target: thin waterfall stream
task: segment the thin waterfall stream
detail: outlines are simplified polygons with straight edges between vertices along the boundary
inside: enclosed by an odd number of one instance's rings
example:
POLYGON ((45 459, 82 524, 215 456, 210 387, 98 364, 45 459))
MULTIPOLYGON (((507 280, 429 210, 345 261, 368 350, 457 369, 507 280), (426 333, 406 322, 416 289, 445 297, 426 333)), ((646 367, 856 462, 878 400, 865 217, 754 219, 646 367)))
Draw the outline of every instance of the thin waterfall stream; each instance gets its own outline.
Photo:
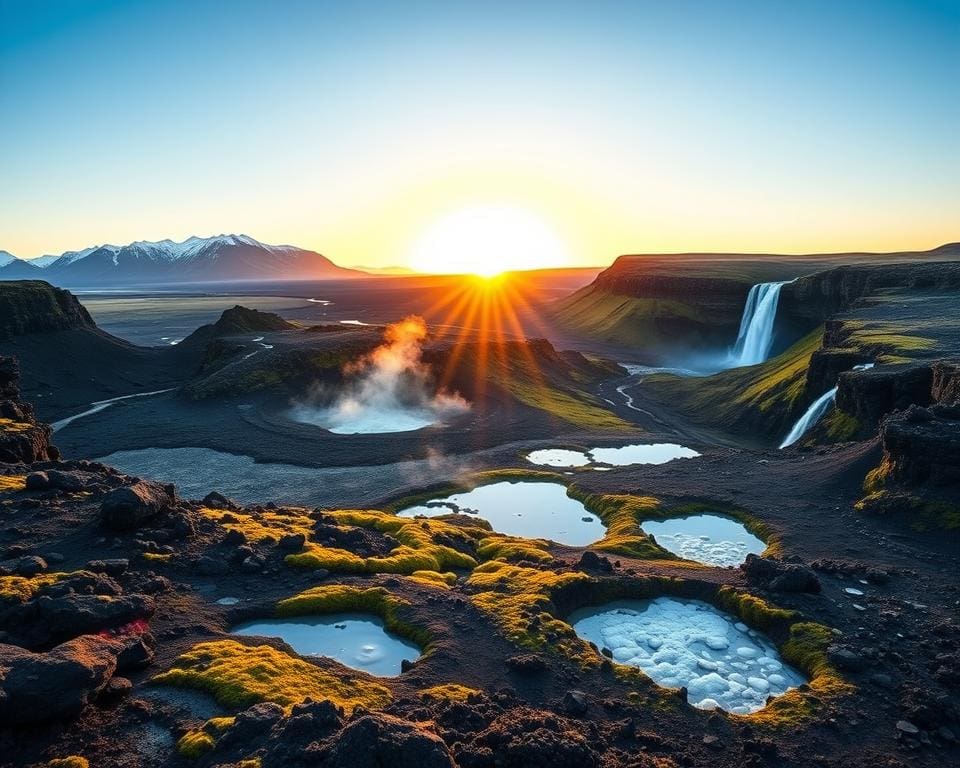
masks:
MULTIPOLYGON (((798 420, 779 446, 780 450, 795 443, 811 428, 820 420, 835 401, 839 386, 835 386, 815 400, 798 420)), ((874 367, 873 362, 854 366, 853 370, 868 370, 874 367)))

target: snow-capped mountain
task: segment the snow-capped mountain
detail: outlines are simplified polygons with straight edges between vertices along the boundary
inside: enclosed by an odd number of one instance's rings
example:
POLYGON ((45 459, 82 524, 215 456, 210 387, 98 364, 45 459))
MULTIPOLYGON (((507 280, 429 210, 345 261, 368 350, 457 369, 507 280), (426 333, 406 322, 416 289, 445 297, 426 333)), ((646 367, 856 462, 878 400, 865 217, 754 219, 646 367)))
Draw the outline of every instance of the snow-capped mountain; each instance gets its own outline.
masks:
POLYGON ((181 242, 166 240, 156 242, 138 241, 123 246, 102 245, 26 261, 13 258, 5 261, 0 256, 0 279, 15 279, 27 276, 37 277, 59 285, 90 286, 105 283, 172 283, 247 280, 346 279, 365 276, 363 272, 341 268, 319 253, 288 245, 267 245, 249 236, 230 234, 206 238, 191 237, 181 242))
POLYGON ((14 255, 4 250, 0 250, 0 267, 5 266, 10 263, 19 260, 14 255))

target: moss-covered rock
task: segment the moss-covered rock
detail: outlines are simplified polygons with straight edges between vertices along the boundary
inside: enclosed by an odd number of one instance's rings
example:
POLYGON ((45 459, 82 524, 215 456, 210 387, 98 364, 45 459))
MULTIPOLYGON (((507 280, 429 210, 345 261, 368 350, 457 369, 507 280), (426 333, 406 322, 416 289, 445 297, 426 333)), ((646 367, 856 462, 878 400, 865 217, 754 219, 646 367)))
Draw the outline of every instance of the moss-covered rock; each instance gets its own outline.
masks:
POLYGON ((209 694, 225 707, 238 710, 266 700, 288 708, 309 698, 317 700, 328 699, 348 712, 358 705, 370 709, 380 709, 392 699, 390 691, 386 686, 352 674, 337 674, 266 645, 248 646, 230 639, 200 643, 176 659, 169 670, 156 676, 152 681, 157 684, 198 689, 209 694))

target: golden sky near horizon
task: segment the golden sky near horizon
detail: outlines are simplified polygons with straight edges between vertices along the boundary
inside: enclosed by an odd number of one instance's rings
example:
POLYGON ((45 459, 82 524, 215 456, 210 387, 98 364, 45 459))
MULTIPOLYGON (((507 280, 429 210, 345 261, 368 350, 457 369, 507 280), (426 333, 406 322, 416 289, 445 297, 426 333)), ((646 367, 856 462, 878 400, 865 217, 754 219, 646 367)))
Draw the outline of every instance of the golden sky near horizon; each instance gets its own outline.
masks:
POLYGON ((787 253, 922 250, 960 239, 960 88, 960 6, 954 3, 685 3, 510 3, 333 4, 292 0, 280 14, 268 3, 169 0, 163 3, 12 4, 0 29, 0 169, 0 248, 24 259, 97 245, 233 233, 319 251, 343 266, 416 266, 453 270, 489 248, 496 266, 522 266, 551 256, 561 265, 606 265, 622 253, 703 251, 787 253))

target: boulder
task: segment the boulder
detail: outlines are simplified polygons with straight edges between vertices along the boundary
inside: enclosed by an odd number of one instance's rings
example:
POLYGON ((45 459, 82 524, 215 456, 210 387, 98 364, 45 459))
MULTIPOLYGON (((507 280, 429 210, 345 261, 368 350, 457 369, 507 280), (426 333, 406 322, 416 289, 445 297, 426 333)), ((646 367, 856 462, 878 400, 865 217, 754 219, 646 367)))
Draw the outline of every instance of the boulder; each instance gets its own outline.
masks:
POLYGON ((69 594, 57 597, 41 596, 35 600, 35 611, 53 638, 72 636, 82 633, 93 633, 127 624, 138 619, 146 619, 153 615, 156 607, 153 599, 144 595, 109 596, 103 595, 69 594))
POLYGON ((223 559, 209 556, 201 556, 196 563, 197 574, 204 576, 213 576, 224 575, 229 572, 229 563, 223 559))
POLYGON ((147 520, 173 507, 177 501, 173 486, 142 480, 133 484, 114 489, 107 494, 101 505, 100 513, 103 525, 116 530, 134 530, 147 520))
POLYGON ((338 736, 326 765, 330 768, 381 768, 386 765, 395 768, 457 768, 445 744, 439 737, 420 728, 413 723, 383 714, 366 714, 349 723, 338 736))
POLYGON ((584 692, 577 690, 569 690, 564 696, 562 704, 564 711, 568 714, 577 717, 581 717, 586 714, 588 707, 587 697, 584 692))
POLYGON ((41 573, 47 570, 48 566, 47 562, 41 557, 37 556, 26 556, 21 558, 16 562, 15 567, 16 574, 23 577, 31 577, 41 573))
POLYGON ((306 541, 306 538, 304 534, 289 534, 281 537, 278 543, 279 548, 288 551, 298 551, 302 549, 306 541))
POLYGON ((806 566, 797 564, 787 563, 777 560, 759 557, 753 554, 748 554, 744 563, 740 566, 749 580, 757 583, 773 591, 786 592, 801 592, 815 594, 819 594, 821 590, 821 584, 813 570, 806 566))
POLYGON ((116 668, 117 645, 112 641, 90 635, 85 635, 64 643, 45 653, 33 653, 17 646, 0 645, 0 722, 18 725, 30 724, 73 717, 98 693, 107 685, 116 668))

